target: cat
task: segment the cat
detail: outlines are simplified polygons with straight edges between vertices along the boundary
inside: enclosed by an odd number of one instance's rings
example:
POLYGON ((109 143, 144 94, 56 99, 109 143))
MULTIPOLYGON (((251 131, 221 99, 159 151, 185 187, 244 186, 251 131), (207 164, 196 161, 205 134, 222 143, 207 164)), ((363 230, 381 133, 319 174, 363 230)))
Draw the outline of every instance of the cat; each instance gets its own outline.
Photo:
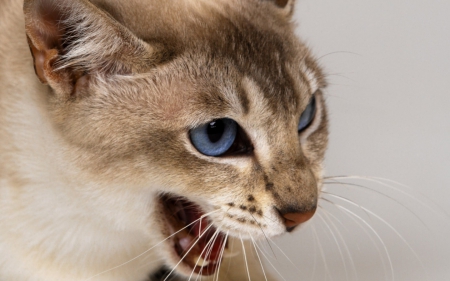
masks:
POLYGON ((16 281, 115 280, 137 281, 160 278, 216 280, 279 280, 262 269, 261 259, 243 254, 254 251, 254 241, 281 235, 299 227, 314 215, 322 186, 322 165, 328 137, 326 107, 322 92, 326 84, 322 71, 306 47, 295 35, 292 19, 294 0, 177 0, 167 1, 145 0, 3 0, 0 7, 0 280, 16 281), (226 260, 231 262, 230 269, 222 268, 226 260))

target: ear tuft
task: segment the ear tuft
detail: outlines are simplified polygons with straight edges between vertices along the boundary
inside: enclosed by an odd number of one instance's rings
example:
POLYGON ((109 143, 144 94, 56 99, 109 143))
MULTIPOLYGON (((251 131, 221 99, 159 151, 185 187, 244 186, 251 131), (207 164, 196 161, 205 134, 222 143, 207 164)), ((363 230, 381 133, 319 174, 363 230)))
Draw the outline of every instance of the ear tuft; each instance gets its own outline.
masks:
POLYGON ((106 74, 120 74, 138 72, 155 64, 159 59, 157 48, 146 43, 139 39, 130 31, 87 0, 24 0, 24 6, 25 22, 29 45, 34 59, 36 74, 42 82, 47 83, 53 88, 61 88, 60 83, 71 83, 73 88, 77 79, 87 73, 106 74))

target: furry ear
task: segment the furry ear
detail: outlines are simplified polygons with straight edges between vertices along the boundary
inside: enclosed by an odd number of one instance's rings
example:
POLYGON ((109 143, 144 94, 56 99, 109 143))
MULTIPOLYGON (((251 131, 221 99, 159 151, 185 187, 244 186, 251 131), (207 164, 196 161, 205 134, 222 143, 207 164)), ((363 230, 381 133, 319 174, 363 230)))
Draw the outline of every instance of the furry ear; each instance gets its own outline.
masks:
POLYGON ((285 16, 289 18, 291 17, 294 11, 295 1, 296 0, 264 0, 266 1, 273 2, 278 9, 280 9, 280 12, 285 16))
POLYGON ((90 76, 98 74, 122 74, 138 72, 155 64, 159 59, 161 52, 157 51, 158 47, 149 45, 138 38, 126 28, 113 19, 106 13, 99 9, 87 0, 24 0, 24 8, 26 31, 30 48, 34 61, 35 71, 41 82, 49 84, 56 91, 60 91, 71 94, 89 81, 90 76))

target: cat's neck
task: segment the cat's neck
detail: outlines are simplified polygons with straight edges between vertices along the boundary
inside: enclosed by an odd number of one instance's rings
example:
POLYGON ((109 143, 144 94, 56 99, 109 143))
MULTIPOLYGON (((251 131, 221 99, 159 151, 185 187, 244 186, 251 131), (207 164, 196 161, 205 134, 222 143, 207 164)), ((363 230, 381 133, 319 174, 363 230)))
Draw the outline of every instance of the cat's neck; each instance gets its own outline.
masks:
MULTIPOLYGON (((35 268, 36 276, 45 272, 47 266, 54 271, 56 261, 60 260, 65 262, 59 265, 61 275, 57 280, 82 280, 89 275, 94 275, 109 268, 113 264, 119 265, 140 254, 151 245, 147 232, 149 228, 147 216, 143 215, 132 220, 121 212, 111 212, 119 209, 142 214, 148 214, 151 195, 143 201, 142 194, 136 194, 122 186, 101 186, 115 192, 101 195, 91 191, 99 188, 98 183, 85 177, 71 161, 74 154, 68 153, 67 144, 60 139, 56 129, 47 116, 45 94, 49 92, 47 86, 41 85, 32 71, 32 65, 21 66, 22 78, 29 76, 28 81, 35 81, 33 86, 28 85, 28 91, 24 91, 20 78, 9 84, 9 95, 2 96, 0 100, 0 120, 9 120, 1 126, 3 140, 0 147, 0 166, 1 180, 6 182, 2 187, 2 193, 0 197, 0 218, 3 227, 12 231, 2 231, 0 241, 11 241, 6 245, 0 245, 1 248, 15 246, 5 252, 13 253, 8 259, 16 259, 30 268, 35 268), (40 259, 33 259, 28 253, 36 253, 40 259), (64 264, 70 264, 79 266, 66 268, 64 264), (74 268, 83 269, 78 272, 72 272, 74 268), (118 198, 117 193, 126 190, 118 198)), ((103 275, 104 280, 141 280, 148 274, 149 267, 138 264, 141 260, 127 264, 114 272, 115 279, 107 273, 103 275), (126 272, 127 276, 118 277, 121 272, 126 272), (134 272, 135 276, 129 277, 130 272, 134 272)), ((2 80, 15 79, 7 74, 2 80)))

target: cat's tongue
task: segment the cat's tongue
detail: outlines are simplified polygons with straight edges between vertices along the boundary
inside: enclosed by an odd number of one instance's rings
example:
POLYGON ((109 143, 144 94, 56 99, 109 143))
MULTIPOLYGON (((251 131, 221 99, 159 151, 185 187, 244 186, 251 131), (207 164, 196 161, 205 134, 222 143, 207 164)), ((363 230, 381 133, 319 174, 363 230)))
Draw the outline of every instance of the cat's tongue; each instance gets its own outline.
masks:
POLYGON ((225 236, 214 228, 201 210, 199 206, 182 198, 165 196, 164 200, 164 204, 167 210, 171 214, 166 214, 169 222, 169 228, 173 235, 174 246, 175 250, 182 261, 192 269, 195 273, 203 275, 209 275, 214 274, 221 262, 221 255, 227 246, 225 236))

